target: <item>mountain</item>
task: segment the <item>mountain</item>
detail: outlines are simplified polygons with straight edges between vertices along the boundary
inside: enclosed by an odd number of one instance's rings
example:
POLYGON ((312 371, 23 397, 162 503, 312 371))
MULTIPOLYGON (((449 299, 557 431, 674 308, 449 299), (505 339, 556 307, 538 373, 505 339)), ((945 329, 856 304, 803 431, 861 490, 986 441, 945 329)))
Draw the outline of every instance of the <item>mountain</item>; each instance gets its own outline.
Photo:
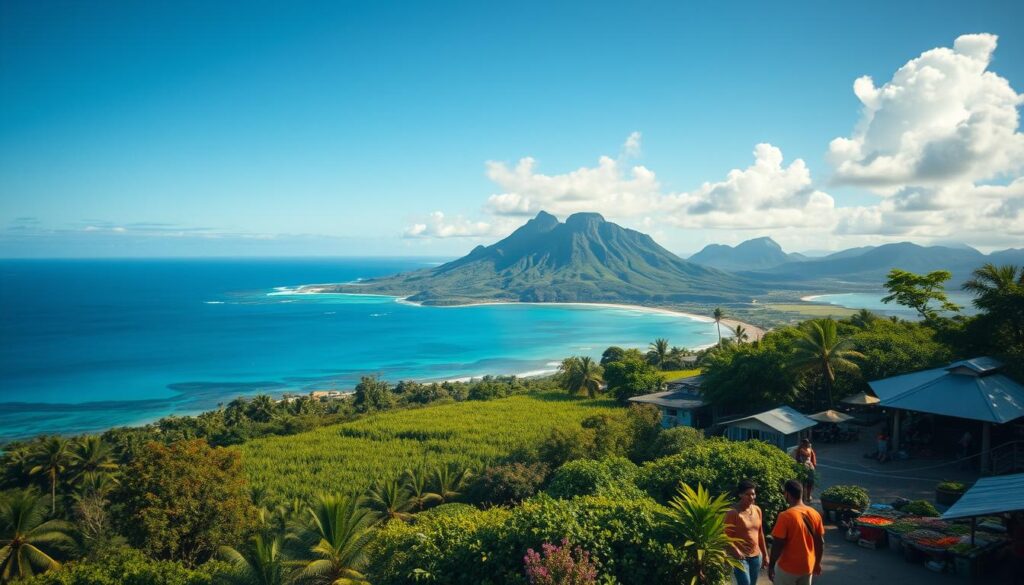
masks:
MULTIPOLYGON (((861 284, 880 289, 892 267, 918 273, 923 273, 939 270, 950 270, 954 277, 946 287, 957 285, 970 277, 969 273, 991 259, 978 251, 967 247, 922 246, 908 242, 902 242, 866 248, 846 250, 823 258, 813 259, 797 264, 787 264, 745 275, 769 281, 787 282, 802 281, 841 281, 846 284, 861 284)), ((1006 257, 1013 257, 1010 250, 1006 257)))
POLYGON ((710 302, 749 300, 751 296, 765 291, 755 281, 683 260, 659 245, 648 235, 608 222, 598 213, 577 213, 560 222, 552 215, 542 212, 505 238, 489 246, 478 246, 464 257, 440 266, 352 284, 306 287, 311 292, 334 292, 392 294, 427 304, 455 304, 496 300, 544 302, 665 302, 679 301, 710 302))
POLYGON ((728 271, 736 271, 765 269, 791 262, 803 261, 807 258, 800 254, 788 254, 784 252, 780 245, 769 237, 762 237, 745 241, 735 247, 717 244, 710 244, 694 255, 690 256, 687 260, 701 265, 728 271))

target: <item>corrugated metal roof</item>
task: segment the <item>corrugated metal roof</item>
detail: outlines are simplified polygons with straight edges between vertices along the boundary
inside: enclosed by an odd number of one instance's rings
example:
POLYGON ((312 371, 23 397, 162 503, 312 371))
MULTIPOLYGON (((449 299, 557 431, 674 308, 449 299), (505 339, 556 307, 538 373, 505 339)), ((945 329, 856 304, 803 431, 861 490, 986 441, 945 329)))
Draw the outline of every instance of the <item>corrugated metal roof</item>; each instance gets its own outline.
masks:
POLYGON ((1010 475, 990 477, 980 479, 955 503, 941 516, 942 520, 982 516, 1020 510, 1024 510, 1024 473, 1010 475))
POLYGON ((1024 416, 1024 387, 1003 374, 993 372, 1003 364, 992 358, 976 358, 954 363, 949 366, 876 381, 869 384, 881 401, 878 406, 929 413, 996 423, 1005 423, 1024 416), (962 373, 965 368, 974 373, 962 373))
POLYGON ((652 404, 659 406, 684 410, 692 410, 707 405, 701 396, 692 392, 684 390, 668 391, 633 397, 629 398, 629 402, 652 404))
POLYGON ((788 406, 782 406, 771 410, 750 416, 731 421, 725 426, 732 426, 750 420, 756 420, 785 435, 795 433, 814 426, 818 423, 788 406))

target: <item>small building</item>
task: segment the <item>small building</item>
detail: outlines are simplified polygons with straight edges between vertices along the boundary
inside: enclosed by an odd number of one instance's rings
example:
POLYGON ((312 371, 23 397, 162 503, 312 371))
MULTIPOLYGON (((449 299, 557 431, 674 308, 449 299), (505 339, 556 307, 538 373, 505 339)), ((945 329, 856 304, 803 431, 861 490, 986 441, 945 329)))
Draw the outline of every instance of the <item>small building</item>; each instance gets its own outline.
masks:
POLYGON ((673 381, 667 384, 667 391, 632 397, 628 401, 639 404, 650 404, 658 407, 662 415, 662 428, 668 428, 679 426, 688 426, 696 428, 702 428, 707 427, 710 419, 709 405, 703 398, 700 388, 703 377, 699 375, 673 381))
POLYGON ((1014 470, 1019 466, 1014 462, 1007 466, 992 464, 1003 458, 992 447, 993 430, 1006 431, 996 444, 1018 440, 1017 434, 1009 429, 1024 418, 1024 386, 1003 373, 1004 364, 995 358, 984 356, 955 362, 947 366, 900 375, 868 382, 872 392, 879 400, 875 405, 892 411, 892 427, 893 447, 898 450, 901 446, 903 413, 915 413, 959 419, 981 426, 981 442, 980 465, 982 473, 994 472, 1000 473, 1014 470))
POLYGON ((777 446, 784 451, 797 446, 801 438, 812 427, 818 423, 788 406, 782 406, 771 410, 726 422, 724 422, 726 437, 734 441, 761 440, 777 446))

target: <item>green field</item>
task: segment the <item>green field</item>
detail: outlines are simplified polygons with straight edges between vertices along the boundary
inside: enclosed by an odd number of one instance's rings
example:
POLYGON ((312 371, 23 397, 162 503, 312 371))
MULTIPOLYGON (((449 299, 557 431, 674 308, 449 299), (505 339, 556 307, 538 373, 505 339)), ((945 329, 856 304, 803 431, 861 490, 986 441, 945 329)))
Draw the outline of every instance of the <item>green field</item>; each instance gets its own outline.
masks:
POLYGON ((520 447, 536 444, 547 436, 553 428, 575 425, 591 415, 620 411, 613 401, 573 398, 556 393, 517 396, 489 401, 467 401, 371 415, 356 421, 326 427, 295 435, 252 440, 242 445, 244 465, 252 487, 265 491, 272 502, 295 497, 307 499, 321 493, 362 491, 377 478, 389 479, 399 476, 405 468, 423 463, 432 466, 452 463, 476 467, 499 460, 520 447))
POLYGON ((807 303, 780 303, 776 304, 769 304, 763 305, 768 309, 785 313, 793 313, 806 318, 821 318, 831 316, 835 318, 845 318, 857 313, 857 310, 833 305, 819 305, 807 303))

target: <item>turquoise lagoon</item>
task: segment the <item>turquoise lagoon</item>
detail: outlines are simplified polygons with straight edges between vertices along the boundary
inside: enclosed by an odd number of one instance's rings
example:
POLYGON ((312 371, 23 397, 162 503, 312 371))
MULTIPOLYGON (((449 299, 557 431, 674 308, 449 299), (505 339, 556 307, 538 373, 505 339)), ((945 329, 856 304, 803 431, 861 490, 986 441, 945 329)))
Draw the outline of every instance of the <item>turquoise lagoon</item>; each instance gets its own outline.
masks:
POLYGON ((351 388, 362 375, 375 374, 390 381, 459 379, 494 374, 537 374, 554 370, 559 360, 570 355, 598 356, 609 345, 645 348, 654 338, 665 337, 673 344, 692 348, 715 343, 717 336, 713 322, 639 309, 595 306, 504 304, 457 307, 422 307, 379 296, 295 294, 301 284, 353 281, 437 264, 423 259, 93 260, 3 260, 0 269, 0 440, 42 433, 74 434, 210 409, 243 395, 351 388))

